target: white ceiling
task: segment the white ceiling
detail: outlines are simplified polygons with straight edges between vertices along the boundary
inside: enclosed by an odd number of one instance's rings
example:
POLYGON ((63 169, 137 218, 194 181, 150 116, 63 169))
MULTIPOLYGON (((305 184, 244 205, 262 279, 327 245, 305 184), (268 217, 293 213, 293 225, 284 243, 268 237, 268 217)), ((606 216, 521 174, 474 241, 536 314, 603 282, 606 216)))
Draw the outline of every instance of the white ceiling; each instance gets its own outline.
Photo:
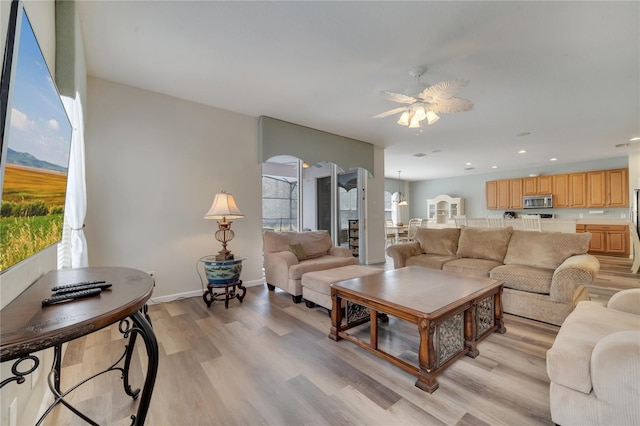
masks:
POLYGON ((385 149, 385 176, 416 180, 489 172, 497 171, 546 166, 552 156, 560 163, 626 156, 628 148, 614 147, 640 135, 640 1, 569 2, 441 2, 435 1, 413 2, 350 2, 78 1, 89 75, 253 116, 265 115, 372 143, 385 149), (408 72, 416 64, 429 67, 422 80, 432 84, 442 80, 467 79, 470 83, 457 96, 470 99, 476 106, 472 111, 442 115, 438 122, 419 131, 396 125, 397 116, 373 119, 380 112, 399 106, 379 96, 381 90, 401 91, 415 82, 408 72))

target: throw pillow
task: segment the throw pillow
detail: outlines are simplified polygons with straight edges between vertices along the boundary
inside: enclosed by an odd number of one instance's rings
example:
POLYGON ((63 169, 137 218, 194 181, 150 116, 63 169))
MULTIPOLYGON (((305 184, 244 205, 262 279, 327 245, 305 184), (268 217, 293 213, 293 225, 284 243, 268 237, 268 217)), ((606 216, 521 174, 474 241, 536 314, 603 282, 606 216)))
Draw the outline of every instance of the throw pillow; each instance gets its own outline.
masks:
POLYGON ((297 257, 298 261, 305 260, 307 259, 307 255, 304 249, 301 244, 297 243, 299 244, 290 244, 289 247, 290 251, 297 257))
POLYGON ((471 258, 491 260, 501 262, 503 261, 507 252, 508 245, 512 232, 512 227, 510 226, 503 228, 473 228, 462 226, 458 246, 457 257, 464 258, 471 258))

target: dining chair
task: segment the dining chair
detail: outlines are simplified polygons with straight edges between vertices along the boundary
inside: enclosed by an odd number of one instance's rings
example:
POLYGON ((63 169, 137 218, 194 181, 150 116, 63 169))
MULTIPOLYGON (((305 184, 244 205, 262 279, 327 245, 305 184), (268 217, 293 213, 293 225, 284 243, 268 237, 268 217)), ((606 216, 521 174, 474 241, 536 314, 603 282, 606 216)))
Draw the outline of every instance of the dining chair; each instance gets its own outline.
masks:
POLYGON ((504 219, 504 215, 487 215, 487 219, 488 227, 491 228, 500 228, 505 227, 504 219))
POLYGON ((455 227, 458 228, 459 228, 462 226, 467 226, 467 220, 466 215, 457 215, 459 216, 454 216, 455 227))
POLYGON ((385 248, 395 243, 396 242, 396 238, 395 231, 389 228, 393 226, 393 221, 389 219, 385 219, 385 248))
POLYGON ((408 229, 406 237, 406 241, 413 241, 417 230, 417 228, 422 226, 422 219, 418 218, 412 218, 411 220, 410 218, 408 225, 408 229))
POLYGON ((525 215, 527 214, 523 215, 522 214, 523 228, 526 231, 532 231, 541 232, 541 224, 540 215, 535 214, 531 215, 525 215))

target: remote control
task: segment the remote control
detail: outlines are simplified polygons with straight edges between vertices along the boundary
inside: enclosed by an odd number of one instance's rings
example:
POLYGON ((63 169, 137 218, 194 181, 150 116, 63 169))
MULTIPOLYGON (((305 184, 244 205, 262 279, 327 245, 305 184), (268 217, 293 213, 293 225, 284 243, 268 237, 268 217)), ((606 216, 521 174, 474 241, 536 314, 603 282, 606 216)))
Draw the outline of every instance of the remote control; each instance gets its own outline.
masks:
POLYGON ((42 301, 42 305, 46 306, 67 301, 82 298, 96 295, 100 293, 103 289, 97 288, 90 289, 74 292, 55 295, 42 301))
POLYGON ((56 295, 84 290, 96 288, 105 289, 110 288, 113 284, 104 282, 102 283, 96 283, 79 285, 68 287, 61 288, 57 289, 54 293, 56 295))
POLYGON ((68 288, 76 287, 85 285, 105 283, 107 281, 103 281, 100 280, 96 281, 89 281, 74 283, 59 285, 56 286, 51 289, 52 291, 56 291, 68 288))

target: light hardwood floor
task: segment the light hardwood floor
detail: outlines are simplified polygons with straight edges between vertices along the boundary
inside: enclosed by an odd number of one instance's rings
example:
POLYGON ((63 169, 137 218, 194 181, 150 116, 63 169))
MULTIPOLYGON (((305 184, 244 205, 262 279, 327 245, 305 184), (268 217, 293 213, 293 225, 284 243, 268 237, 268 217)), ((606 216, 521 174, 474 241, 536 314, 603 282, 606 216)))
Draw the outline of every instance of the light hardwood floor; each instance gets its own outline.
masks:
MULTIPOLYGON (((505 314, 506 335, 493 334, 478 345, 480 355, 475 359, 465 357, 455 363, 439 377, 440 388, 431 395, 414 387, 414 377, 346 341, 335 342, 327 338, 331 321, 323 308, 308 309, 302 304, 293 304, 289 295, 283 292, 270 293, 263 287, 251 287, 242 305, 234 299, 226 311, 220 301, 208 309, 200 297, 149 306, 149 311, 160 346, 160 367, 147 421, 149 425, 340 425, 346 424, 387 425, 547 425, 551 424, 545 358, 546 351, 553 343, 558 327, 505 314)), ((122 392, 122 381, 117 373, 109 373, 83 385, 69 400, 101 424, 128 424, 138 405, 122 392)), ((123 342, 115 326, 69 343, 63 362, 62 389, 104 368, 121 354, 123 342)), ((631 262, 627 259, 600 257, 602 270, 589 290, 595 300, 606 301, 616 290, 640 286, 640 275, 629 274, 631 262)), ((404 358, 416 361, 417 331, 402 321, 392 318, 387 326, 380 330, 380 342, 404 358)), ((47 425, 84 424, 65 408, 59 407, 45 420, 47 425)), ((145 357, 140 346, 132 370, 132 384, 141 386, 145 357)))

